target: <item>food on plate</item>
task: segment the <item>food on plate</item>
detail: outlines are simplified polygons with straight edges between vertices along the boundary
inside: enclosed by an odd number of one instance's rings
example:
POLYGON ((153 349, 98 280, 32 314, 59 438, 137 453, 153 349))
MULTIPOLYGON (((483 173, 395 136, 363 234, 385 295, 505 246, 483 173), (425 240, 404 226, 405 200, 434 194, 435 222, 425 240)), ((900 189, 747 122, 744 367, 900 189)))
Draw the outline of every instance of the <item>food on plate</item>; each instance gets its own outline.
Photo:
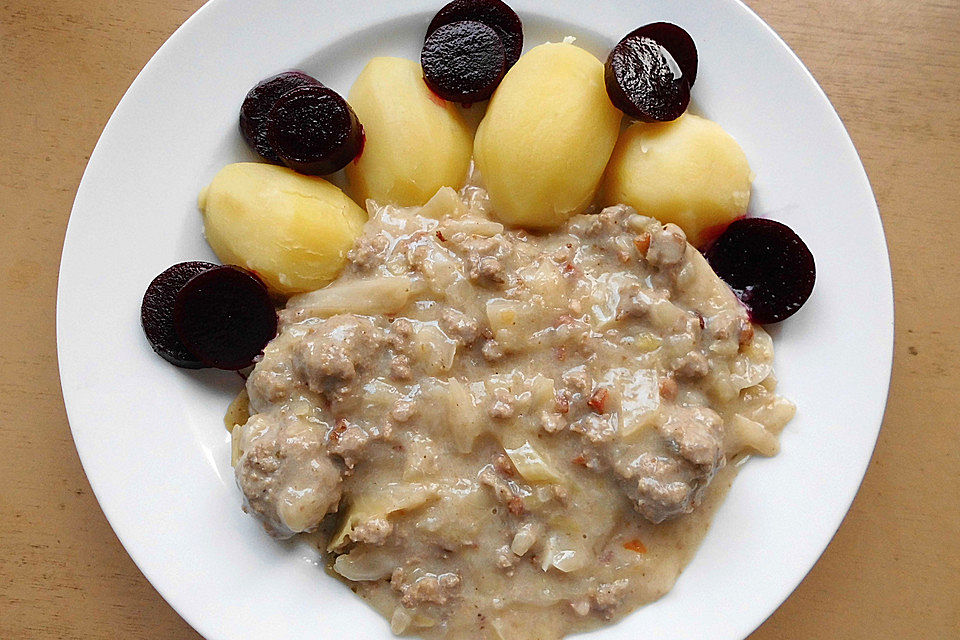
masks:
POLYGON ((646 122, 671 121, 681 116, 688 106, 690 94, 696 75, 698 58, 694 41, 683 29, 670 23, 659 22, 640 27, 621 39, 608 56, 605 67, 605 82, 611 101, 629 116, 646 122))
POLYGON ((296 88, 287 92, 277 100, 267 117, 267 139, 277 156, 289 167, 301 173, 312 175, 325 175, 341 170, 362 151, 364 140, 363 129, 354 112, 347 102, 333 90, 322 86, 312 85, 296 88))
POLYGON ((368 199, 383 203, 392 202, 407 206, 422 205, 444 186, 458 188, 464 184, 469 168, 473 142, 471 133, 454 103, 440 99, 432 93, 424 82, 420 65, 413 61, 390 57, 375 57, 367 64, 349 92, 348 101, 364 125, 366 140, 363 153, 346 168, 352 196, 361 205, 368 199))
POLYGON ((286 295, 316 289, 328 283, 339 273, 367 218, 366 213, 337 187, 321 178, 301 175, 288 168, 261 163, 236 163, 224 167, 200 194, 198 204, 203 215, 204 231, 208 242, 222 262, 239 266, 256 273, 273 292, 286 295))
POLYGON ((431 638, 551 639, 604 624, 665 593, 692 555, 745 453, 775 454, 778 434, 793 414, 793 405, 774 393, 772 342, 679 230, 619 204, 592 215, 575 215, 552 232, 535 234, 502 225, 483 189, 471 182, 452 204, 447 190, 428 209, 376 206, 340 277, 324 289, 291 298, 281 315, 281 328, 246 381, 251 418, 234 429, 236 476, 247 509, 279 538, 321 528, 329 568, 389 619, 393 631, 431 638))
POLYGON ((197 369, 206 367, 184 344, 176 333, 173 320, 173 309, 176 296, 187 282, 194 276, 217 265, 208 262, 190 261, 173 265, 154 278, 147 288, 141 303, 141 323, 148 341, 155 352, 169 362, 179 367, 197 369))
POLYGON ((568 40, 536 46, 521 57, 522 26, 516 14, 499 0, 454 0, 438 13, 428 29, 420 61, 374 57, 356 79, 347 102, 309 77, 292 71, 255 86, 240 112, 244 135, 302 173, 330 173, 344 166, 356 203, 331 183, 277 165, 240 163, 223 168, 199 197, 207 240, 225 266, 182 262, 155 279, 144 298, 143 325, 154 348, 174 364, 252 370, 224 420, 231 430, 231 460, 245 508, 276 538, 315 533, 328 568, 387 618, 393 632, 432 639, 551 640, 601 625, 665 594, 690 560, 745 456, 773 456, 795 406, 776 394, 772 339, 757 323, 776 322, 793 314, 811 293, 816 273, 810 251, 787 226, 767 220, 745 219, 753 178, 742 148, 718 124, 685 112, 697 70, 697 50, 687 31, 670 23, 653 23, 629 33, 603 63, 568 40), (474 139, 455 104, 480 101, 491 98, 474 139), (630 117, 659 122, 622 125, 621 107, 630 117), (278 318, 271 295, 288 298, 278 318))
POLYGON ((811 295, 816 278, 815 263, 811 252, 799 236, 787 226, 774 220, 755 218, 747 218, 732 222, 706 253, 706 257, 714 271, 727 283, 747 309, 753 321, 759 323, 778 323, 796 313, 811 295))
POLYGON ((292 70, 268 78, 255 85, 247 94, 240 109, 239 124, 242 135, 250 147, 265 159, 279 165, 282 161, 267 139, 267 117, 269 112, 280 97, 294 88, 305 86, 322 86, 316 79, 300 71, 292 70))
POLYGON ((427 38, 440 27, 454 22, 465 21, 477 21, 492 27, 497 33, 505 47, 506 57, 506 65, 508 69, 516 63, 522 53, 523 39, 522 21, 510 7, 500 0, 454 0, 446 5, 435 15, 427 29, 427 38))
POLYGON ((277 333, 277 314, 266 286, 253 274, 234 266, 217 266, 201 272, 189 280, 176 296, 173 311, 173 320, 177 334, 191 353, 208 366, 231 370, 250 366, 266 345, 277 333))
POLYGON ((752 173, 745 154, 737 142, 716 123, 692 114, 686 114, 671 123, 635 123, 622 132, 606 169, 601 198, 604 204, 626 203, 643 213, 681 226, 694 246, 702 247, 732 221, 746 214, 751 194, 752 173))
POLYGON ((425 80, 430 89, 443 99, 468 104, 488 99, 502 79, 506 70, 506 55, 502 40, 493 28, 481 22, 467 20, 449 23, 439 27, 426 37, 421 54, 421 63, 425 80))
POLYGON ((506 75, 491 99, 477 131, 474 146, 474 158, 492 202, 495 215, 505 223, 531 228, 548 229, 561 225, 572 215, 583 212, 592 201, 617 137, 622 115, 610 102, 603 84, 603 64, 590 53, 571 43, 545 43, 528 51, 506 75))

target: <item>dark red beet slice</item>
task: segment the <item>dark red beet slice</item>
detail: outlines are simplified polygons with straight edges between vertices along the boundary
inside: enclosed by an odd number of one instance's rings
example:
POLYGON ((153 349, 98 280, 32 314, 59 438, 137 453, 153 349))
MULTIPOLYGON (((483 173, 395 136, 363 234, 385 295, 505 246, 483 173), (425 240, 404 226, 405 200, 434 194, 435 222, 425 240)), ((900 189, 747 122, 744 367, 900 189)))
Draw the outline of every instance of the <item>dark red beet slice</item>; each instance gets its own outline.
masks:
POLYGON ((454 0, 442 8, 435 16, 429 25, 426 35, 428 37, 441 26, 460 21, 477 21, 492 27, 500 37, 505 49, 507 70, 520 58, 523 46, 523 31, 521 19, 510 7, 500 0, 454 0))
POLYGON ((682 28, 672 23, 664 22, 656 22, 639 27, 625 37, 645 37, 655 41, 667 50, 674 60, 692 89, 694 85, 698 69, 698 55, 695 43, 691 36, 682 28))
POLYGON ((689 104, 691 87, 696 75, 697 59, 696 50, 692 40, 680 27, 667 23, 654 23, 640 28, 625 36, 612 50, 605 64, 605 81, 608 93, 613 104, 630 116, 642 121, 651 122, 675 120, 683 114, 689 104), (654 37, 664 39, 663 43, 654 37))
POLYGON ((333 173, 344 167, 360 153, 363 143, 363 129, 353 110, 341 96, 329 88, 317 86, 304 86, 288 92, 278 100, 267 116, 267 140, 285 165, 301 173, 313 175, 324 175, 333 173))
POLYGON ((421 64, 427 85, 440 97, 454 102, 469 103, 481 101, 490 97, 504 76, 506 69, 505 50, 501 39, 492 27, 477 21, 461 21, 447 24, 440 27, 427 37, 421 53, 421 64))
POLYGON ((714 270, 731 288, 748 310, 752 320, 762 324, 779 322, 794 314, 808 299, 813 289, 816 275, 814 259, 808 248, 796 233, 784 224, 769 219, 745 218, 732 222, 706 253, 706 258, 714 270))
POLYGON ((241 106, 239 124, 242 135, 251 148, 267 160, 278 164, 282 162, 267 140, 267 115, 281 96, 294 89, 303 86, 322 86, 316 79, 302 72, 294 70, 282 73, 263 80, 249 91, 241 106))
POLYGON ((222 369, 233 370, 247 367, 277 333, 277 315, 266 287, 256 276, 235 266, 220 266, 200 273, 189 280, 176 297, 173 312, 174 327, 183 344, 206 365, 222 369))
POLYGON ((187 282, 195 276, 218 265, 199 261, 176 263, 152 280, 145 293, 141 305, 141 324, 148 340, 154 351, 170 363, 183 368, 198 369, 206 366, 185 346, 176 333, 173 320, 173 312, 175 297, 187 282))

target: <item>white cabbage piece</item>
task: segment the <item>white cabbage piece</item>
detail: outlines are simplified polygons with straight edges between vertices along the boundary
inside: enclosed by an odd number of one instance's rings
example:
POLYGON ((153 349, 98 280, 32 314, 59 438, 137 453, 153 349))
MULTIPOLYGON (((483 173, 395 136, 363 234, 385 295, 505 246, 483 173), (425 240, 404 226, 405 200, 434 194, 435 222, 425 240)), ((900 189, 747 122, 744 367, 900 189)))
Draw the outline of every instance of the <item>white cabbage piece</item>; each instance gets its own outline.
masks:
POLYGON ((345 578, 352 581, 370 581, 379 580, 389 576, 397 565, 397 559, 385 553, 383 549, 360 545, 349 553, 340 555, 336 558, 333 564, 334 570, 345 578))
POLYGON ((370 315, 397 313, 408 303, 413 290, 413 280, 405 276, 379 276, 356 281, 336 282, 325 288, 292 297, 285 312, 284 316, 296 321, 313 317, 326 318, 334 315, 352 313, 370 315))
POLYGON ((454 444, 459 452, 466 454, 472 450, 474 441, 480 434, 485 423, 478 404, 466 385, 452 378, 447 381, 447 390, 448 412, 447 418, 454 444))
POLYGON ((767 457, 776 455, 779 451, 780 446, 777 437, 772 433, 766 430, 763 425, 740 414, 736 414, 728 424, 727 435, 729 443, 727 448, 732 452, 737 452, 747 449, 767 457))
POLYGON ((393 483, 383 487, 371 486, 367 492, 353 497, 339 529, 328 545, 328 552, 345 546, 355 527, 359 524, 375 518, 385 518, 401 510, 409 510, 422 506, 437 496, 437 489, 435 485, 412 484, 399 484, 393 483))
POLYGON ((505 448, 506 453, 522 477, 532 483, 563 483, 563 478, 557 470, 547 460, 544 456, 533 447, 529 441, 525 441, 522 445, 516 448, 505 448))

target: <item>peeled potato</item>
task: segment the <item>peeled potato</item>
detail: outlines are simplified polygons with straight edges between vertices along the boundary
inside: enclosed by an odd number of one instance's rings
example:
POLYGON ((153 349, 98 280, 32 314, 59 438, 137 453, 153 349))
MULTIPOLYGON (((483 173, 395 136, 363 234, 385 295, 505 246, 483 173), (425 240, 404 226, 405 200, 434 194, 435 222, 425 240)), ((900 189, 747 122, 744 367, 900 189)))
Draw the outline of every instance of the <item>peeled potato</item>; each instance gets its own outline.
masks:
POLYGON ((732 220, 745 215, 750 198, 752 174, 745 155, 738 143, 715 122, 688 113, 672 122, 650 124, 634 123, 622 133, 608 165, 602 189, 604 205, 623 203, 636 208, 640 213, 679 225, 694 246, 701 246, 732 220))
POLYGON ((605 88, 603 63, 586 51, 569 43, 549 43, 535 47, 524 55, 508 72, 489 103, 487 112, 477 131, 474 148, 475 161, 489 193, 495 214, 507 223, 532 228, 550 228, 560 225, 572 215, 581 212, 591 203, 616 140, 622 115, 610 102, 605 88))
POLYGON ((257 273, 272 291, 282 294, 312 291, 325 285, 338 275, 367 218, 366 213, 339 189, 322 178, 302 175, 284 167, 260 163, 236 163, 224 167, 200 194, 198 203, 202 213, 207 241, 222 262, 237 265, 257 273))
POLYGON ((419 206, 424 204, 443 186, 459 189, 465 181, 468 172, 472 150, 471 132, 454 105, 432 94, 424 82, 420 65, 413 61, 390 57, 375 57, 367 64, 350 90, 348 100, 364 127, 366 142, 360 157, 346 169, 352 195, 362 204, 369 198, 381 204, 396 204, 402 206, 419 206))

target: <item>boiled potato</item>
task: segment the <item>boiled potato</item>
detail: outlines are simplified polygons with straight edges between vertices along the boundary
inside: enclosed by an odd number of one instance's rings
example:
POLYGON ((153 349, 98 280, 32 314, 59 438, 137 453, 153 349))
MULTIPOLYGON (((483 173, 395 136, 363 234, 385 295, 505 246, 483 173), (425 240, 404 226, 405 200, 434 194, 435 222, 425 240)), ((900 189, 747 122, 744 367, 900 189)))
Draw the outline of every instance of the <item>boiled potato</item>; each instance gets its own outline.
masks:
POLYGON ((478 129, 474 147, 475 161, 489 193, 495 215, 509 224, 533 228, 549 228, 559 226, 572 215, 583 211, 592 201, 617 137, 622 114, 611 104, 605 89, 603 63, 586 51, 569 43, 549 43, 535 47, 520 58, 506 75, 490 101, 487 112, 478 129))
POLYGON ((604 205, 623 203, 635 207, 640 213, 680 225, 693 246, 701 246, 728 223, 745 214, 750 200, 752 174, 745 155, 738 143, 715 122, 688 113, 672 123, 634 123, 622 133, 608 165, 602 189, 604 205))
POLYGON ((420 65, 413 61, 390 57, 375 57, 367 64, 349 92, 348 101, 364 127, 366 142, 360 157, 346 169, 352 195, 361 205, 369 198, 381 204, 396 204, 402 206, 419 206, 425 204, 443 185, 459 189, 467 178, 472 150, 471 132, 454 105, 432 94, 424 82, 420 65))
POLYGON ((366 213, 339 189, 322 178, 302 175, 284 167, 261 163, 236 163, 224 167, 200 194, 198 204, 203 215, 205 234, 208 242, 222 262, 237 265, 256 272, 274 293, 289 294, 315 290, 330 282, 339 273, 367 218, 366 213))

